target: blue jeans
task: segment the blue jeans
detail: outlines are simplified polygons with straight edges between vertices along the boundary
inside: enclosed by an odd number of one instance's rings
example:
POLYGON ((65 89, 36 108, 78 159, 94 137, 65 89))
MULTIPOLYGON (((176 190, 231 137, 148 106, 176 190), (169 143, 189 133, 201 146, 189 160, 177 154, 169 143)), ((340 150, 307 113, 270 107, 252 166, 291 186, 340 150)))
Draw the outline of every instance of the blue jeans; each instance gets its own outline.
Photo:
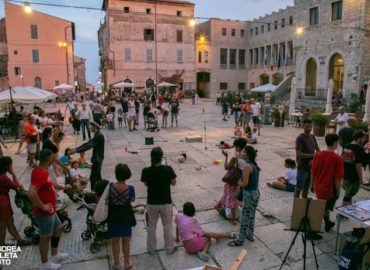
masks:
POLYGON ((309 189, 311 182, 311 175, 310 171, 298 170, 297 171, 297 179, 296 190, 299 191, 303 190, 305 188, 309 189))
POLYGON ((82 133, 83 139, 84 141, 86 138, 85 128, 87 130, 89 141, 91 138, 91 134, 89 126, 89 120, 87 119, 82 119, 80 120, 81 122, 82 133))

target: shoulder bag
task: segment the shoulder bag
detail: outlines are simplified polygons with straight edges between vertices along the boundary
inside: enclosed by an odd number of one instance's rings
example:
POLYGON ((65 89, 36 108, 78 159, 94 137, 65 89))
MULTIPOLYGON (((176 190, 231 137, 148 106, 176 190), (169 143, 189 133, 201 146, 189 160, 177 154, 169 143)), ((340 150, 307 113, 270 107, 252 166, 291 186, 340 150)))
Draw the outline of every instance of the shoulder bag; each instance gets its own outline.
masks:
POLYGON ((228 184, 236 186, 241 178, 242 178, 242 171, 238 166, 238 158, 236 158, 236 161, 233 167, 229 169, 225 175, 222 179, 222 181, 228 184))
POLYGON ((104 221, 108 218, 108 211, 109 195, 111 184, 111 183, 106 186, 106 187, 98 203, 94 213, 93 220, 99 223, 103 222, 104 221))

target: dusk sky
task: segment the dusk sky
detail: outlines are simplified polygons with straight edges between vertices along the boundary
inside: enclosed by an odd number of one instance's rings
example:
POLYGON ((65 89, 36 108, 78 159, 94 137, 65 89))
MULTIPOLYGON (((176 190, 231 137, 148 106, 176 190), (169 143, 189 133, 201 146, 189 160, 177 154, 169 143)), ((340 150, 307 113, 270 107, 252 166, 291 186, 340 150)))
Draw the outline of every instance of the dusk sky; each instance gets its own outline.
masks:
MULTIPOLYGON (((39 11, 62 18, 72 21, 76 24, 76 29, 75 54, 87 59, 87 80, 91 83, 95 83, 98 78, 99 60, 97 38, 97 32, 100 23, 104 17, 104 12, 70 8, 60 8, 35 5, 31 4, 33 9, 39 11)), ((192 0, 196 4, 195 11, 196 16, 201 17, 216 17, 224 19, 229 19, 250 20, 287 6, 288 5, 293 5, 294 0, 192 0)), ((35 2, 74 5, 89 7, 101 8, 102 4, 102 0, 57 0, 35 0, 35 2)), ((4 5, 1 3, 0 13, 0 17, 4 17, 4 5)), ((4 2, 4 0, 0 0, 0 2, 4 2)))

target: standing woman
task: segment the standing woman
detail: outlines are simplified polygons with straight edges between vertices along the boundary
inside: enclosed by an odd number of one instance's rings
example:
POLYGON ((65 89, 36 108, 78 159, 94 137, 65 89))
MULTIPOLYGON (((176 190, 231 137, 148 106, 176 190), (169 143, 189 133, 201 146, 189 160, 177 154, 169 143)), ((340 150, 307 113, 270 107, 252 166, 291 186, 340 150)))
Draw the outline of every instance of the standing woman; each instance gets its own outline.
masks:
POLYGON ((242 180, 239 184, 243 190, 243 206, 241 216, 241 224, 239 236, 235 240, 228 243, 229 246, 239 246, 243 245, 244 240, 247 239, 250 241, 254 241, 254 236, 255 214, 260 197, 260 193, 258 188, 259 180, 259 173, 260 169, 256 162, 256 156, 257 151, 251 146, 246 146, 244 150, 247 163, 243 170, 243 176, 242 180))
POLYGON ((134 266, 130 259, 130 242, 132 234, 132 227, 136 225, 136 222, 133 210, 131 204, 135 199, 135 190, 133 186, 125 184, 126 182, 131 176, 131 172, 129 168, 126 164, 118 164, 115 169, 115 174, 117 182, 109 185, 109 193, 108 216, 107 222, 108 224, 108 233, 112 238, 112 250, 114 261, 113 269, 120 269, 120 263, 119 259, 120 249, 120 242, 122 242, 122 249, 124 257, 124 269, 130 269, 134 266))
POLYGON ((0 157, 0 203, 1 207, 0 216, 0 246, 5 246, 6 228, 8 231, 14 238, 17 242, 17 246, 22 246, 31 244, 31 242, 21 238, 14 224, 13 213, 11 204, 9 194, 10 189, 24 189, 22 185, 19 182, 16 176, 12 166, 13 162, 10 157, 0 157), (8 177, 7 172, 12 176, 12 180, 8 177))

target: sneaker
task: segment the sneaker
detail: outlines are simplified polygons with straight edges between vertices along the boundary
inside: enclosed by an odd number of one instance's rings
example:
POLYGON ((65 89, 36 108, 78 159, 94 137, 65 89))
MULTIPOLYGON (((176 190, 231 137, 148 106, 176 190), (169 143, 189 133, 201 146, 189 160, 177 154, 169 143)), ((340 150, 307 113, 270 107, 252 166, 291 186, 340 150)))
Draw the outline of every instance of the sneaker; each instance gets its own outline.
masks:
POLYGON ((43 263, 41 264, 40 269, 41 270, 57 270, 61 268, 61 266, 62 265, 58 264, 48 261, 49 262, 43 263))
POLYGON ((325 222, 325 232, 328 232, 335 226, 335 222, 333 222, 329 220, 325 222))
POLYGON ((199 250, 196 254, 197 257, 201 260, 205 262, 208 262, 210 258, 210 256, 204 252, 199 252, 199 250))
POLYGON ((316 233, 308 233, 307 235, 307 239, 312 240, 320 240, 324 238, 320 235, 316 233))
POLYGON ((59 263, 65 260, 69 257, 69 254, 65 253, 57 253, 59 254, 50 257, 49 260, 51 262, 55 263, 59 263))

